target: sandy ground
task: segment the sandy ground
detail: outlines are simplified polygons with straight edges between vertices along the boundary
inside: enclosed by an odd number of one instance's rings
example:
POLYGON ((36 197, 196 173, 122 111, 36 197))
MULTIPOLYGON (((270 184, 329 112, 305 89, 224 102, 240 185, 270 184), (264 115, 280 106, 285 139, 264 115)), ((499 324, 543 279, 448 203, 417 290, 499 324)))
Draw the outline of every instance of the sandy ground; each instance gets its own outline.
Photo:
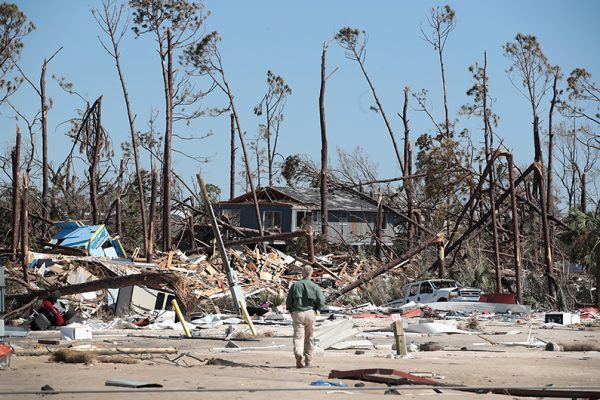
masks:
MULTIPOLYGON (((372 339, 379 348, 356 354, 356 350, 330 350, 319 352, 312 367, 296 370, 292 353, 291 326, 257 326, 260 338, 255 341, 236 341, 240 347, 284 346, 278 348, 222 353, 213 349, 225 347, 226 341, 213 339, 186 339, 172 338, 179 333, 175 331, 116 330, 94 334, 94 340, 76 342, 111 347, 177 347, 178 355, 146 355, 136 364, 67 364, 50 362, 47 356, 33 357, 13 356, 10 367, 0 371, 0 399, 29 399, 41 396, 29 394, 16 395, 17 391, 37 391, 47 383, 57 390, 89 390, 97 393, 55 394, 50 399, 190 399, 195 398, 226 399, 301 399, 308 398, 331 399, 337 398, 364 399, 383 396, 387 388, 382 384, 365 382, 365 388, 358 390, 353 386, 360 381, 342 380, 350 386, 343 388, 332 387, 317 392, 304 390, 314 388, 310 383, 317 380, 328 380, 329 371, 369 368, 387 368, 410 372, 431 372, 445 377, 438 382, 451 385, 490 386, 555 386, 600 387, 600 352, 549 352, 542 349, 507 345, 506 343, 527 341, 528 323, 488 321, 482 323, 482 335, 409 336, 409 342, 418 345, 432 340, 450 350, 411 353, 407 359, 391 358, 392 337, 372 339), (123 379, 159 383, 166 389, 192 389, 201 388, 237 391, 214 391, 207 393, 176 393, 142 392, 138 389, 127 389, 105 386, 106 379, 123 379), (183 353, 188 353, 176 363, 170 361, 183 353), (252 389, 285 389, 280 391, 252 391, 252 389), (518 329, 519 334, 509 335, 504 333, 518 329), (223 360, 243 365, 225 365, 223 360), (147 338, 142 335, 158 335, 162 337, 147 338), (120 393, 101 392, 121 389, 120 393), (213 365, 206 364, 210 359, 213 365)), ((533 335, 545 341, 558 342, 600 340, 600 327, 556 327, 548 329, 538 322, 533 324, 533 335)), ((420 399, 443 396, 447 398, 500 398, 507 399, 515 397, 489 394, 482 395, 446 390, 438 394, 431 390, 400 390, 402 398, 420 399)), ((11 339, 11 344, 23 348, 35 348, 39 338, 58 338, 58 331, 32 333, 26 338, 11 339)), ((357 326, 364 330, 389 328, 390 320, 377 318, 354 319, 357 326)), ((222 336, 225 326, 201 332, 205 336, 222 336)))

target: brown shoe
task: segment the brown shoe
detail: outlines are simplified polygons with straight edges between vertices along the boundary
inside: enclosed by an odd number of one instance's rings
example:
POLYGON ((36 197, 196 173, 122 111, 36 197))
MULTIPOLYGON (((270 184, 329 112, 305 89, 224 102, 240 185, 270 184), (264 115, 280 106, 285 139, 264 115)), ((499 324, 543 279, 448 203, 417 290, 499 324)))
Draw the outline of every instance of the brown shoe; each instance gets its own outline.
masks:
POLYGON ((302 362, 302 358, 301 357, 297 357, 296 360, 296 367, 299 368, 303 368, 304 366, 302 362))
POLYGON ((311 359, 310 359, 307 357, 305 357, 305 362, 304 364, 306 367, 310 367, 311 365, 311 359))

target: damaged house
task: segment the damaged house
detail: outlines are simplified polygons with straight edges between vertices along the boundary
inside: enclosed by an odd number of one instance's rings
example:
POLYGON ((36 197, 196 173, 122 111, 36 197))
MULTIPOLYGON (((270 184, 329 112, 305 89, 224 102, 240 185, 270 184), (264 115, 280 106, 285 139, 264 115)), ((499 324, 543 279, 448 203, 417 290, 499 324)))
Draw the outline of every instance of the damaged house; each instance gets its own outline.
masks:
MULTIPOLYGON (((321 232, 321 209, 319 188, 265 187, 256 190, 263 229, 268 232, 275 233, 285 233, 297 231, 308 225, 312 226, 314 232, 321 232)), ((378 209, 377 200, 368 200, 340 190, 330 189, 328 197, 328 209, 329 239, 333 242, 341 242, 357 246, 374 244, 378 209)), ((231 225, 245 228, 258 229, 252 193, 248 192, 233 199, 219 203, 219 208, 222 216, 226 217, 231 225)), ((394 227, 396 219, 394 215, 382 210, 382 241, 387 244, 391 244, 394 234, 394 227)))

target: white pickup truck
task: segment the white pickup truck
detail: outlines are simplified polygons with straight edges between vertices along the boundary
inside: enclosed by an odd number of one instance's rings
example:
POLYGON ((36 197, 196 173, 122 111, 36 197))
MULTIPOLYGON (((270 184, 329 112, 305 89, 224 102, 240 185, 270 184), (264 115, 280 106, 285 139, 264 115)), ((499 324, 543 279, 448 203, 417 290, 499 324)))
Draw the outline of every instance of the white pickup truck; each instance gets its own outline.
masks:
POLYGON ((404 289, 404 298, 403 305, 412 301, 416 303, 426 303, 450 301, 479 301, 482 290, 478 288, 462 287, 457 281, 445 279, 432 279, 430 280, 420 281, 407 285, 404 289))

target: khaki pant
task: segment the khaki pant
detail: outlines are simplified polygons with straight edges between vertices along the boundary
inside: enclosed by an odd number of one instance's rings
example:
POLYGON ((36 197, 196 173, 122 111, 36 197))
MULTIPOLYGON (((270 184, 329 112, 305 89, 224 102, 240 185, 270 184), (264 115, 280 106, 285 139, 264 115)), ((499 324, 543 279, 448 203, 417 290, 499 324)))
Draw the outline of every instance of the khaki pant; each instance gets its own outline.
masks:
POLYGON ((305 311, 296 311, 292 313, 293 329, 293 341, 294 353, 297 360, 305 356, 305 362, 310 363, 312 359, 312 355, 314 348, 314 337, 313 339, 314 330, 315 314, 314 310, 309 310, 305 311))

